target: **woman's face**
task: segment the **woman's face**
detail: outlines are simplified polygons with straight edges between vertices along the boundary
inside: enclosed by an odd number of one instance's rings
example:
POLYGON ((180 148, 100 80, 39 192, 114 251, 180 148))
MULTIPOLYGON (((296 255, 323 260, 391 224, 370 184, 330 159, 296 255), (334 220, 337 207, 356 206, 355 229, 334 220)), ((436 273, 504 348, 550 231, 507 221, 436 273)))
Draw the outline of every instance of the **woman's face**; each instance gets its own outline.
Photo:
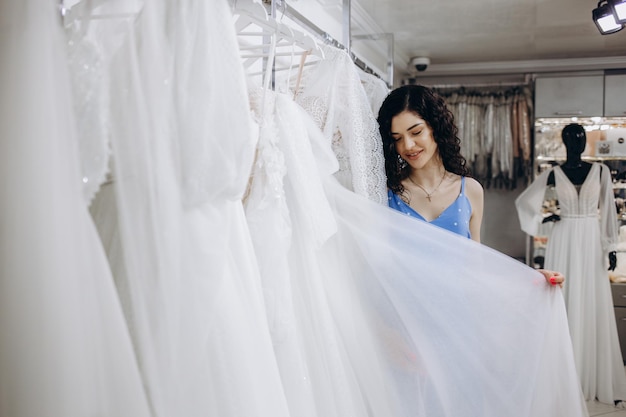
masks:
POLYGON ((431 128, 418 114, 408 111, 404 111, 392 118, 391 125, 391 136, 394 138, 396 151, 413 169, 420 169, 430 164, 439 164, 439 158, 438 147, 433 137, 431 128))

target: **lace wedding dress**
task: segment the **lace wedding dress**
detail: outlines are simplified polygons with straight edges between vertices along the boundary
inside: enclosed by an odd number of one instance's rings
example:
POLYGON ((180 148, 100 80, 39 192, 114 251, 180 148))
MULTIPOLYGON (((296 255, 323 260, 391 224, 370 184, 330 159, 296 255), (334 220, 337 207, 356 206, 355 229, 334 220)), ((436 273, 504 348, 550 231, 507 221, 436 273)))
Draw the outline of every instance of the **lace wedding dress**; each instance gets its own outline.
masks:
POLYGON ((365 72, 361 70, 358 71, 362 85, 371 107, 374 117, 377 117, 380 108, 384 100, 391 90, 384 81, 376 76, 365 72))
POLYGON ((335 175, 345 187, 382 204, 386 204, 386 182, 382 144, 375 117, 372 110, 373 106, 363 88, 358 70, 347 52, 328 45, 323 45, 324 59, 319 60, 312 66, 304 69, 299 87, 296 92, 296 100, 309 114, 323 132, 337 157, 340 167, 335 175))
MULTIPOLYGON (((338 164, 330 148, 313 148, 324 146, 325 138, 308 114, 286 95, 255 89, 251 95, 253 108, 260 126, 260 136, 250 188, 245 204, 247 217, 260 267, 266 307, 274 349, 291 415, 339 417, 343 416, 394 415, 394 405, 384 387, 384 378, 379 378, 377 389, 365 391, 372 383, 363 380, 360 370, 373 375, 377 374, 375 362, 362 363, 358 369, 352 361, 357 357, 354 352, 347 350, 341 328, 337 326, 336 312, 332 307, 332 298, 347 296, 346 303, 352 297, 341 288, 340 281, 331 282, 342 269, 333 269, 331 277, 325 277, 321 267, 320 248, 338 229, 320 178, 337 172, 338 164), (309 140, 314 135, 318 140, 309 140)), ((365 343, 360 350, 369 352, 367 339, 360 339, 365 343)))

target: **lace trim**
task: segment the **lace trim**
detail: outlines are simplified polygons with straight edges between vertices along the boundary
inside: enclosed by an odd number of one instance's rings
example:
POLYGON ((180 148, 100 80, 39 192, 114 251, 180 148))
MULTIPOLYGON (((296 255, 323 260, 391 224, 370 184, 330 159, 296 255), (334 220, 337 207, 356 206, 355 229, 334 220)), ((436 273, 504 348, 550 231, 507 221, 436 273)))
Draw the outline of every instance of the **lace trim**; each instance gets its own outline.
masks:
POLYGON ((344 186, 381 204, 386 204, 386 178, 384 170, 384 157, 378 127, 370 103, 363 87, 357 69, 346 52, 326 45, 324 52, 326 58, 304 72, 301 83, 302 89, 296 94, 296 101, 307 111, 320 127, 334 150, 340 165, 337 176, 344 186))
POLYGON ((74 109, 76 115, 78 143, 83 189, 83 194, 86 204, 89 205, 102 184, 105 182, 108 171, 108 160, 111 154, 109 140, 108 109, 108 95, 103 54, 98 44, 90 40, 80 32, 75 23, 66 27, 68 66, 72 76, 72 90, 74 109))

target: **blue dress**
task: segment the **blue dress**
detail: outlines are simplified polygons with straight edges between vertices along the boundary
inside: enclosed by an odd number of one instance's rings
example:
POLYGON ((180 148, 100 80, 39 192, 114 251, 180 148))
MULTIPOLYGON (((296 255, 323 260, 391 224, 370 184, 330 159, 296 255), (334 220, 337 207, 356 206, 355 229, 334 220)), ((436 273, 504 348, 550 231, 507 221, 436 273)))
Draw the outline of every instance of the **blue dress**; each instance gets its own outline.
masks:
POLYGON ((465 193, 465 177, 461 177, 461 191, 456 200, 449 206, 436 218, 429 222, 424 217, 403 201, 401 197, 388 189, 388 205, 389 207, 426 222, 466 237, 471 238, 469 226, 472 211, 470 202, 465 193))

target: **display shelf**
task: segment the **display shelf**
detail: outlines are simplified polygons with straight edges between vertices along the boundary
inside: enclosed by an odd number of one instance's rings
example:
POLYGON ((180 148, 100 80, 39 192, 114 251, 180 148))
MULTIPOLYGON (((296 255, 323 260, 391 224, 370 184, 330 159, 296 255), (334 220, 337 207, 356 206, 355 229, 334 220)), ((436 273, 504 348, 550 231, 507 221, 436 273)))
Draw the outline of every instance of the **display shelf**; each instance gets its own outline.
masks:
MULTIPOLYGON (((622 156, 590 156, 582 156, 582 160, 591 162, 612 161, 621 161, 626 160, 626 155, 622 156)), ((565 156, 560 156, 556 157, 552 156, 538 156, 534 159, 538 162, 556 162, 560 163, 565 161, 565 156)))

